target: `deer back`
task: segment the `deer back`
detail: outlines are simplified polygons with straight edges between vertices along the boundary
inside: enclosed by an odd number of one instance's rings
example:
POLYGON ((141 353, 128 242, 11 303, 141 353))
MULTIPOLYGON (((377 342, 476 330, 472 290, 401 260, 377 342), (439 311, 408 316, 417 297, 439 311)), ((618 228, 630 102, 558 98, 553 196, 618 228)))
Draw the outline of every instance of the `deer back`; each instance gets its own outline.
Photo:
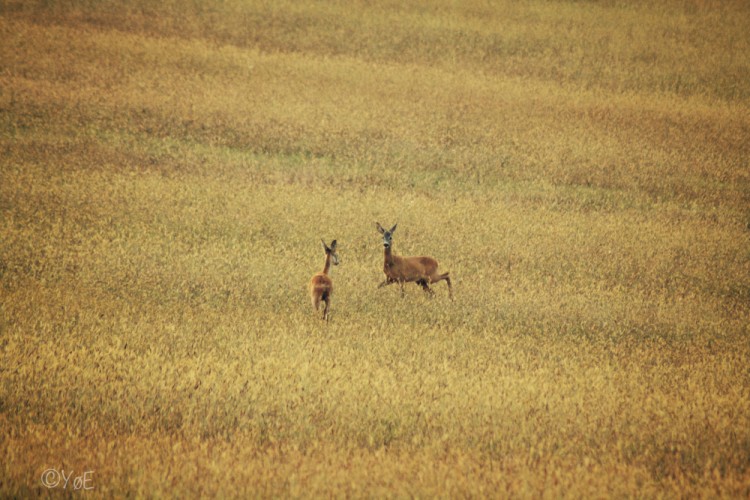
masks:
POLYGON ((434 258, 423 256, 404 257, 393 255, 391 265, 386 262, 384 270, 386 275, 395 280, 409 282, 424 279, 432 275, 437 270, 438 264, 434 258))

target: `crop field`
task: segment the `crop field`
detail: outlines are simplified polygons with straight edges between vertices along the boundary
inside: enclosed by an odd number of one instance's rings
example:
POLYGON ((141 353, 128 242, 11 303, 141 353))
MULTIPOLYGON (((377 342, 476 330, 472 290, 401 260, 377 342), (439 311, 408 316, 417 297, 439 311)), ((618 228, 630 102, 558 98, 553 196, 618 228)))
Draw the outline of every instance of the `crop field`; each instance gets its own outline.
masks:
POLYGON ((151 0, 0 0, 0 497, 146 497, 745 498, 750 496, 750 6, 746 1, 519 1, 151 0), (394 254, 433 256, 451 277, 454 298, 443 281, 428 296, 415 283, 382 287, 384 246, 375 222, 392 228, 394 254), (307 283, 325 264, 321 240, 338 242, 339 265, 329 270, 335 288, 328 322, 312 309, 307 283))

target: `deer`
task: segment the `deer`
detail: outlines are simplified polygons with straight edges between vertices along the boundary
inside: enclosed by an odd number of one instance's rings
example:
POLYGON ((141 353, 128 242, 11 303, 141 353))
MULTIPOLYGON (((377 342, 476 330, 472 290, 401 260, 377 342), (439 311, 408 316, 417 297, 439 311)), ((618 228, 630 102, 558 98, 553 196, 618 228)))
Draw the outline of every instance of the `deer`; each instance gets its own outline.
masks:
POLYGON ((322 319, 327 321, 333 290, 333 284, 332 280, 328 274, 330 269, 331 261, 335 265, 339 265, 339 259, 336 251, 337 241, 333 240, 330 246, 326 245, 325 241, 321 240, 325 254, 325 263, 322 271, 312 276, 309 287, 312 305, 317 313, 321 302, 325 303, 324 309, 322 315, 322 319))
POLYGON ((394 254, 392 250, 392 237, 397 227, 396 223, 389 231, 376 222, 376 229, 383 235, 384 255, 384 271, 386 278, 377 288, 381 288, 394 283, 400 283, 402 298, 404 294, 404 283, 413 282, 422 287, 425 292, 432 296, 435 292, 428 285, 444 280, 447 282, 449 298, 453 299, 451 282, 448 272, 442 274, 438 273, 438 261, 430 256, 419 256, 405 257, 394 254))

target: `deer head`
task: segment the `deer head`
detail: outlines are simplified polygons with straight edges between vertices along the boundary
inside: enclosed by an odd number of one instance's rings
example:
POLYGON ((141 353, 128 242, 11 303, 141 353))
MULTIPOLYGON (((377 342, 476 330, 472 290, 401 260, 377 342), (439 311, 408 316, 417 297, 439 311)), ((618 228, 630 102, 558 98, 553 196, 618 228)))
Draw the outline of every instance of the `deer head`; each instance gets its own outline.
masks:
POLYGON ((330 256, 332 261, 334 265, 339 265, 339 258, 336 252, 337 244, 337 240, 333 240, 329 248, 325 241, 321 240, 324 249, 326 254, 326 256, 330 256))
POLYGON ((392 234, 396 231, 397 223, 389 230, 384 229, 380 224, 376 222, 376 226, 378 230, 383 236, 383 244, 385 248, 389 248, 392 243, 392 234))

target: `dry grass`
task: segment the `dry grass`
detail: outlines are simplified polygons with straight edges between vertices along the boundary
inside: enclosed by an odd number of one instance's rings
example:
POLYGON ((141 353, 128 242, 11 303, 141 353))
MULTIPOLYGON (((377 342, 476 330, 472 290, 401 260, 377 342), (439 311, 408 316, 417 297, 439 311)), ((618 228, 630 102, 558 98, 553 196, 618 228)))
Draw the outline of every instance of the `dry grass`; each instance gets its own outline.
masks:
POLYGON ((94 496, 249 496, 746 497, 750 494, 750 141, 750 73, 747 66, 749 12, 745 2, 461 2, 360 2, 141 2, 0 2, 0 445, 0 496, 44 496, 43 470, 93 471, 94 496), (395 286, 379 290, 383 256, 375 221, 400 224, 394 239, 397 254, 432 254, 455 281, 455 301, 439 283, 432 301, 412 284, 402 300, 395 286), (326 325, 312 313, 305 288, 310 275, 322 267, 319 239, 340 241, 332 320, 326 325))

